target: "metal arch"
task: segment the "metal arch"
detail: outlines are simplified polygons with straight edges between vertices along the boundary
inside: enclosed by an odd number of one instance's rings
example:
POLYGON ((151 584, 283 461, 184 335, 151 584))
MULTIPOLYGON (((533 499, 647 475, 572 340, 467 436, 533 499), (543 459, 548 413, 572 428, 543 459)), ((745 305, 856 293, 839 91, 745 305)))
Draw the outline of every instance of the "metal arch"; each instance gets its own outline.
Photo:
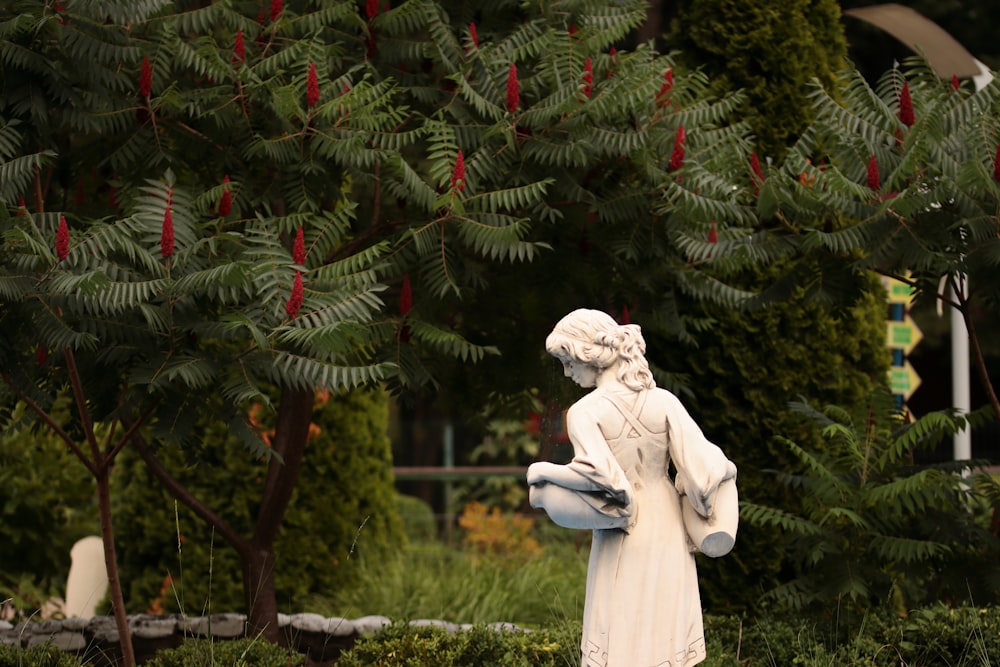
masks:
POLYGON ((973 55, 944 29, 915 10, 896 3, 882 4, 844 10, 842 14, 865 21, 890 34, 915 52, 924 56, 937 74, 946 79, 956 76, 960 78, 973 78, 981 73, 980 65, 973 55))

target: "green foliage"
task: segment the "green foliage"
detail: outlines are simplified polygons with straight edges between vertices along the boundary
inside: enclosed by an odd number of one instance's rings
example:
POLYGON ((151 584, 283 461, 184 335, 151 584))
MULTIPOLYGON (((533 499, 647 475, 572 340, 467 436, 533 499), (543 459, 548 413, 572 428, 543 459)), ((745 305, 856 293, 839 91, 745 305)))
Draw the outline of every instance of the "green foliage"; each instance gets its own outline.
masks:
MULTIPOLYGON (((799 288, 783 303, 749 313, 715 308, 702 309, 712 317, 712 328, 701 335, 698 352, 682 356, 670 352, 666 340, 650 340, 651 357, 697 381, 691 383, 692 412, 710 439, 717 443, 738 466, 740 499, 793 510, 798 504, 793 494, 773 481, 766 469, 793 469, 797 459, 779 442, 782 436, 817 448, 823 444, 818 435, 803 428, 801 420, 787 409, 788 402, 797 398, 814 402, 834 401, 853 404, 863 401, 888 371, 889 355, 885 347, 885 302, 873 276, 868 289, 852 306, 833 307, 811 299, 805 286, 799 288)), ((709 609, 755 608, 760 590, 741 585, 749 577, 767 587, 781 581, 784 544, 776 530, 762 527, 741 532, 732 558, 700 560, 704 598, 709 609)))
POLYGON ((834 0, 795 0, 782 3, 781 7, 747 2, 743 0, 686 0, 681 3, 669 40, 671 46, 680 50, 682 60, 692 68, 704 68, 721 89, 742 89, 747 96, 742 111, 752 126, 758 152, 780 160, 813 119, 813 111, 806 100, 811 82, 816 78, 827 88, 833 87, 836 73, 844 67, 847 47, 840 21, 840 7, 834 0))
POLYGON ((33 646, 29 648, 23 648, 9 644, 0 643, 0 667, 80 667, 82 663, 74 654, 67 653, 52 645, 46 644, 33 646))
MULTIPOLYGON (((197 449, 206 417, 228 427, 255 456, 269 453, 246 422, 247 405, 272 400, 266 389, 339 391, 386 381, 392 390, 438 383, 462 393, 455 361, 487 370, 504 343, 507 358, 518 358, 527 339, 508 297, 528 285, 555 285, 534 325, 579 300, 615 305, 640 299, 671 337, 683 336, 688 319, 675 316, 680 293, 730 304, 746 295, 715 277, 698 277, 709 253, 700 245, 708 216, 720 216, 726 242, 712 257, 727 273, 755 263, 769 248, 740 251, 733 240, 752 237, 753 208, 741 193, 749 127, 732 119, 740 96, 714 94, 700 74, 678 77, 669 107, 656 102, 670 59, 645 46, 611 52, 645 18, 645 3, 630 0, 614 7, 588 0, 566 7, 501 2, 477 8, 464 3, 409 0, 369 18, 356 2, 285 2, 280 16, 256 18, 259 2, 151 2, 51 3, 21 0, 0 9, 0 59, 6 93, 0 100, 0 168, 3 172, 0 267, 0 368, 7 369, 0 408, 7 411, 15 396, 32 396, 43 411, 51 406, 73 357, 94 422, 146 420, 153 445, 163 452, 176 444, 197 449), (682 124, 689 142, 683 167, 668 162, 682 124), (598 271, 580 271, 579 241, 590 241, 598 271), (511 65, 517 68, 520 99, 506 99, 511 65), (39 344, 51 354, 45 369, 33 361, 39 344), (68 251, 57 250, 64 218, 69 232, 68 251), (301 229, 307 256, 292 256, 301 229), (593 71, 589 97, 583 77, 588 58, 593 71), (301 308, 291 298, 299 277, 303 286, 301 308), (636 282, 636 267, 657 267, 636 282), (465 159, 464 179, 457 171, 459 150, 465 159), (237 35, 243 38, 245 58, 236 52, 237 35), (223 195, 231 195, 232 210, 222 210, 223 195), (587 273, 577 285, 564 277, 587 273)), ((504 382, 524 382, 508 365, 504 382)))
POLYGON ((290 648, 281 647, 258 638, 248 638, 222 641, 209 639, 198 639, 192 638, 186 640, 178 647, 161 651, 145 664, 151 667, 201 667, 207 665, 222 667, 294 667, 306 665, 305 656, 290 648))
POLYGON ((754 620, 732 616, 709 615, 705 617, 708 657, 703 664, 709 667, 792 665, 808 667, 897 667, 901 665, 946 665, 950 667, 985 667, 994 663, 1000 647, 995 630, 1000 619, 1000 610, 995 607, 978 608, 969 606, 950 607, 935 605, 915 610, 904 616, 868 611, 847 623, 844 618, 817 622, 792 616, 771 616, 754 620))
MULTIPOLYGON (((314 433, 307 446, 303 469, 277 541, 277 595, 280 608, 296 608, 306 595, 352 589, 359 571, 388 559, 404 541, 391 474, 390 444, 386 435, 387 399, 381 391, 359 390, 317 401, 314 415, 314 433)), ((213 610, 243 609, 244 603, 240 560, 234 549, 157 484, 137 455, 125 452, 115 472, 115 526, 120 539, 119 558, 128 603, 136 608, 201 614, 213 610)), ((158 453, 164 464, 202 501, 222 513, 243 535, 252 531, 267 463, 247 455, 236 440, 218 423, 205 423, 200 444, 182 448, 162 448, 158 453)), ((267 433, 266 410, 258 406, 252 416, 267 433)))
POLYGON ((936 77, 926 64, 914 59, 906 62, 906 69, 890 69, 872 87, 854 72, 843 72, 836 93, 814 92, 815 123, 794 148, 783 169, 767 180, 773 189, 774 212, 791 226, 820 210, 834 225, 812 229, 802 237, 804 249, 822 248, 840 260, 833 275, 873 269, 913 284, 920 300, 941 297, 971 319, 976 304, 993 311, 1000 300, 993 274, 998 250, 996 204, 1000 191, 994 178, 994 161, 998 140, 995 119, 1000 86, 995 80, 980 91, 956 90, 936 77), (915 122, 911 127, 898 119, 902 86, 908 86, 915 122), (880 177, 876 192, 869 187, 868 169, 873 157, 880 177), (965 285, 968 296, 953 300, 948 293, 960 279, 965 285), (811 187, 801 187, 799 176, 805 169, 813 179, 811 187), (817 165, 823 162, 822 170, 807 166, 806 159, 817 165))
POLYGON ((437 536, 437 526, 433 508, 423 500, 414 496, 403 494, 399 494, 397 498, 397 504, 399 515, 402 521, 404 532, 409 543, 424 544, 434 541, 437 536))
MULTIPOLYGON (((0 55, 14 93, 0 109, 0 155, 11 160, 48 150, 44 172, 12 162, 4 234, 12 254, 0 275, 0 289, 19 310, 8 319, 46 347, 112 351, 83 375, 128 376, 129 399, 157 394, 155 420, 182 436, 192 390, 220 386, 233 403, 260 397, 262 384, 340 388, 387 378, 397 387, 441 381, 441 358, 487 362, 507 341, 509 313, 484 313, 469 302, 493 303, 492 290, 510 291, 508 280, 532 280, 503 266, 544 256, 540 271, 551 277, 580 264, 574 239, 584 236, 610 270, 547 295, 556 304, 596 299, 616 303, 652 296, 650 312, 673 312, 678 290, 729 303, 746 295, 696 275, 708 248, 695 244, 710 217, 720 218, 727 239, 739 239, 755 217, 735 186, 746 180, 747 126, 731 120, 742 98, 713 96, 703 76, 678 77, 669 108, 656 101, 670 59, 646 47, 609 53, 646 15, 641 1, 609 8, 598 2, 575 3, 571 15, 544 7, 494 4, 476 11, 462 4, 409 0, 366 21, 355 2, 322 7, 286 1, 281 17, 256 23, 257 4, 73 5, 55 14, 43 3, 21 2, 12 8, 0 55), (159 234, 169 200, 176 230, 176 255, 166 262, 159 254, 159 234), (688 137, 683 178, 669 172, 667 163, 679 125, 688 137), (52 248, 61 212, 71 227, 70 255, 58 263, 52 248), (284 314, 296 270, 306 286, 301 314, 293 319, 284 314), (512 63, 518 67, 520 98, 516 111, 507 110, 506 81, 512 63), (308 250, 304 267, 292 265, 289 248, 299 226, 308 250), (413 308, 389 306, 405 278, 412 284, 413 308), (10 217, 10 206, 33 187, 32 212, 10 217), (307 71, 316 64, 319 102, 306 104, 307 71), (234 342, 232 359, 217 359, 211 341, 221 338, 234 342), (150 63, 150 95, 137 95, 144 58, 150 63), (637 285, 632 277, 636 266, 663 267, 637 285), (225 191, 232 193, 233 213, 218 216, 218 202, 225 191), (243 32, 246 60, 233 59, 237 29, 243 32), (588 58, 594 71, 589 97, 581 79, 588 58), (464 152, 465 177, 452 185, 459 151, 464 152), (477 23, 479 42, 470 40, 470 21, 477 23), (88 61, 88 68, 51 66, 88 61), (61 312, 41 306, 59 301, 61 312)), ((764 254, 736 251, 734 242, 714 253, 732 271, 764 254)), ((677 334, 684 332, 684 316, 655 323, 677 334)))
POLYGON ((913 453, 933 445, 967 425, 964 419, 944 413, 930 413, 906 424, 888 392, 879 392, 851 411, 832 407, 820 411, 803 403, 794 404, 792 409, 822 434, 826 446, 819 450, 803 447, 789 439, 783 441, 801 463, 795 472, 777 472, 778 481, 801 497, 801 510, 794 512, 743 501, 740 515, 749 526, 779 528, 788 542, 796 576, 766 594, 764 598, 790 609, 832 610, 836 607, 867 609, 884 602, 899 611, 930 601, 964 599, 971 594, 976 601, 996 601, 1000 582, 988 565, 997 558, 1000 542, 990 529, 990 518, 1000 496, 1000 485, 988 473, 977 471, 961 474, 969 462, 922 465, 913 464, 913 453))
MULTIPOLYGON (((468 460, 472 465, 526 466, 539 458, 539 432, 535 423, 498 418, 487 421, 485 434, 482 441, 467 453, 468 460)), ((484 479, 463 482, 456 485, 454 501, 459 507, 472 500, 507 511, 517 511, 526 506, 527 489, 522 476, 493 475, 484 479)))
POLYGON ((378 633, 362 638, 353 648, 342 655, 337 663, 340 667, 424 665, 432 664, 444 667, 473 667, 495 665, 533 667, 537 665, 569 666, 579 664, 579 623, 567 623, 530 632, 505 630, 479 625, 454 633, 436 626, 412 626, 405 624, 390 625, 378 633))
MULTIPOLYGON (((38 424, 30 424, 32 413, 22 404, 16 405, 11 421, 3 425, 0 437, 0 520, 3 526, 3 538, 0 542, 0 560, 4 565, 0 575, 0 599, 14 598, 16 606, 29 613, 38 608, 51 596, 63 597, 70 564, 70 549, 77 540, 97 531, 93 482, 61 441, 38 424), (29 603, 26 607, 17 603, 29 603)), ((62 419, 66 418, 65 399, 56 414, 62 419)))
MULTIPOLYGON (((772 617, 753 620, 736 616, 706 615, 704 620, 707 652, 705 667, 769 667, 775 665, 799 665, 803 667, 897 667, 901 665, 947 665, 951 667, 987 667, 1000 651, 996 630, 1000 612, 995 608, 934 606, 917 610, 909 616, 867 614, 851 628, 832 622, 817 623, 796 618, 772 617)), ((529 634, 503 634, 482 626, 451 636, 439 628, 395 624, 362 639, 353 650, 344 654, 338 665, 378 665, 384 667, 427 664, 466 665, 579 664, 579 623, 575 621, 555 624, 529 634), (524 651, 531 648, 556 652, 552 663, 547 652, 538 656, 539 663, 525 662, 524 651), (437 655, 447 656, 442 662, 437 655)))
MULTIPOLYGON (((798 0, 778 6, 734 0, 692 0, 682 3, 668 42, 679 51, 678 62, 707 72, 715 86, 742 90, 741 119, 750 125, 761 168, 761 176, 753 176, 747 159, 736 161, 732 169, 742 171, 743 192, 733 195, 737 201, 749 201, 759 224, 750 242, 719 225, 717 248, 699 238, 701 253, 712 253, 708 271, 714 279, 726 281, 735 296, 721 307, 698 300, 696 290, 680 308, 700 325, 690 333, 694 350, 673 350, 669 338, 655 337, 648 345, 658 365, 685 377, 693 414, 708 436, 719 444, 740 468, 740 498, 781 507, 794 507, 794 499, 760 471, 767 468, 784 469, 795 461, 775 440, 779 435, 800 434, 800 426, 785 406, 793 399, 851 404, 863 399, 886 376, 890 358, 885 348, 885 303, 873 273, 844 272, 832 277, 828 269, 838 261, 833 255, 798 245, 794 232, 776 223, 772 208, 772 171, 782 166, 797 177, 804 168, 802 159, 788 165, 790 148, 809 127, 816 114, 809 99, 815 81, 832 90, 846 51, 837 2, 798 0), (744 270, 715 255, 720 249, 742 259, 747 254, 759 260, 755 269, 744 270), (737 289, 754 297, 740 299, 737 289)), ((706 604, 710 609, 754 608, 759 590, 741 584, 750 579, 767 587, 781 581, 783 544, 775 530, 742 531, 735 551, 729 558, 700 561, 706 604)), ((795 221, 801 230, 823 225, 829 210, 818 207, 802 213, 795 221)))

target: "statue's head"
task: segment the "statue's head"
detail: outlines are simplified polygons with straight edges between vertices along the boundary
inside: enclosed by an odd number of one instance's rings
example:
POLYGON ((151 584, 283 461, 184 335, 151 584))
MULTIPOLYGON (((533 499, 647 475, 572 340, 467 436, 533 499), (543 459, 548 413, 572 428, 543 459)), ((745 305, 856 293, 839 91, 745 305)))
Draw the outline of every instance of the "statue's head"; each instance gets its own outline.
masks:
POLYGON ((589 365, 601 372, 614 366, 619 381, 636 391, 654 386, 654 382, 645 357, 646 346, 639 326, 634 324, 621 325, 605 312, 589 309, 578 309, 563 317, 556 325, 546 340, 546 351, 561 361, 589 365))

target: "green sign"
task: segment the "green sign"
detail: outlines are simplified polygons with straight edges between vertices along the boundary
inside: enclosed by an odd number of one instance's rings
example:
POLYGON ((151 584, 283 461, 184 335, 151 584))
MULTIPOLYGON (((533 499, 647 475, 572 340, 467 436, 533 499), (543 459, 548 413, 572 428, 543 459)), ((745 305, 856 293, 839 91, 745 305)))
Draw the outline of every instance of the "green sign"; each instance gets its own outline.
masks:
POLYGON ((902 349, 907 355, 922 339, 922 333, 908 314, 903 321, 887 321, 887 345, 891 348, 902 349))
POLYGON ((902 395, 904 400, 909 398, 921 384, 921 380, 909 362, 905 361, 903 366, 892 366, 889 372, 889 382, 892 393, 902 395))
POLYGON ((882 283, 887 292, 887 299, 890 304, 909 304, 912 298, 914 291, 912 286, 901 281, 883 276, 882 283))

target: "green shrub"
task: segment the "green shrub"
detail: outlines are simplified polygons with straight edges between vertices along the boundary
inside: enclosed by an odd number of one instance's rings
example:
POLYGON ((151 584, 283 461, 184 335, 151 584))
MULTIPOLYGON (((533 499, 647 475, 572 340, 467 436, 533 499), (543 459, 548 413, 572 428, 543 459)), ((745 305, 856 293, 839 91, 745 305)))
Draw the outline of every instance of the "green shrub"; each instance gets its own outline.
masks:
POLYGON ((917 610, 900 621, 893 633, 899 637, 899 645, 910 657, 910 664, 944 664, 995 665, 1000 661, 1000 608, 994 607, 975 608, 967 606, 951 608, 941 604, 917 610))
POLYGON ((767 592, 764 597, 788 609, 831 613, 835 610, 868 610, 887 602, 893 612, 905 613, 909 608, 942 599, 996 601, 999 595, 994 566, 1000 556, 1000 542, 990 528, 992 508, 1000 496, 1000 486, 987 473, 960 474, 968 462, 914 466, 914 451, 932 447, 961 428, 965 420, 942 413, 929 413, 912 422, 905 422, 887 389, 880 391, 850 411, 835 407, 820 410, 798 403, 793 409, 823 435, 824 445, 819 451, 786 439, 785 444, 801 461, 797 471, 778 472, 777 480, 801 497, 802 509, 798 513, 746 502, 740 508, 749 528, 779 526, 785 533, 796 575, 785 584, 767 592))
POLYGON ((305 656, 292 649, 282 647, 260 639, 243 638, 234 640, 189 639, 178 647, 161 651, 149 662, 145 663, 147 667, 296 667, 305 665, 305 656))
MULTIPOLYGON (((82 464, 47 427, 32 428, 28 423, 33 415, 22 403, 15 408, 9 423, 0 425, 0 522, 3 526, 3 537, 0 541, 0 601, 11 598, 15 607, 29 614, 52 596, 64 597, 66 579, 70 565, 70 550, 77 539, 97 532, 95 484, 82 464)), ((66 417, 66 409, 56 409, 56 417, 66 417)))
POLYGON ((776 665, 795 665, 801 667, 895 667, 906 665, 917 667, 943 666, 952 667, 989 667, 995 664, 1000 653, 1000 608, 948 607, 937 605, 916 610, 904 617, 882 612, 867 613, 849 622, 839 617, 818 621, 783 616, 748 619, 735 616, 705 615, 707 658, 702 667, 772 667, 776 665))
POLYGON ((398 512, 402 521, 406 537, 409 542, 422 544, 434 541, 437 537, 437 525, 433 508, 425 501, 415 496, 403 494, 399 494, 397 501, 398 512))
MULTIPOLYGON (((809 301, 803 288, 788 302, 750 313, 697 306, 691 306, 710 315, 714 324, 711 335, 703 336, 697 354, 675 353, 658 364, 693 377, 690 411, 710 439, 717 443, 738 466, 740 499, 794 510, 798 504, 794 495, 777 483, 767 470, 789 470, 797 464, 793 455, 778 442, 779 436, 822 445, 820 437, 803 425, 787 406, 796 398, 850 406, 864 400, 889 371, 889 355, 885 345, 885 303, 874 289, 862 295, 852 307, 839 309, 809 301)), ((703 599, 708 609, 717 612, 755 608, 762 586, 768 589, 783 579, 786 554, 786 538, 773 528, 757 526, 750 530, 741 529, 733 553, 721 559, 699 558, 703 599)), ((652 355, 670 353, 672 346, 661 340, 652 355)))
POLYGON ((378 632, 364 637, 338 660, 337 667, 393 667, 433 665, 437 667, 533 667, 545 665, 575 667, 580 663, 579 641, 581 630, 579 623, 566 622, 556 627, 527 632, 494 629, 483 625, 452 633, 438 626, 411 626, 407 624, 393 624, 378 632))
POLYGON ((682 59, 691 66, 703 68, 717 85, 725 89, 742 90, 746 95, 745 114, 752 127, 761 153, 779 158, 805 129, 812 117, 813 110, 807 99, 814 76, 827 88, 833 88, 835 73, 845 65, 847 44, 840 21, 840 10, 836 0, 785 0, 779 9, 770 3, 757 3, 744 0, 683 0, 670 38, 671 46, 680 50, 682 59))
MULTIPOLYGON (((306 595, 349 588, 362 564, 381 561, 405 543, 391 471, 391 446, 386 434, 388 411, 386 396, 380 391, 358 390, 318 402, 313 421, 318 428, 308 446, 299 479, 277 541, 278 566, 276 577, 278 605, 300 611, 300 600, 306 595)), ((143 462, 126 448, 115 471, 115 524, 119 542, 119 561, 128 607, 135 611, 184 611, 191 614, 205 614, 210 603, 212 610, 233 611, 245 608, 239 557, 211 528, 174 500, 150 475, 143 462)), ((203 442, 183 448, 161 447, 158 455, 166 466, 209 506, 215 509, 244 536, 251 534, 266 469, 263 462, 253 459, 221 424, 205 427, 203 442)), ((260 415, 261 428, 267 431, 267 420, 260 415)))
MULTIPOLYGON (((697 338, 697 352, 678 347, 670 340, 648 341, 651 353, 664 355, 656 364, 690 379, 691 411, 704 430, 737 463, 741 498, 784 507, 789 499, 760 469, 785 469, 790 457, 773 440, 797 432, 786 405, 800 397, 848 405, 867 393, 889 371, 889 355, 885 347, 885 303, 877 284, 869 285, 853 305, 831 304, 828 283, 817 279, 835 258, 820 256, 814 260, 798 259, 802 272, 788 280, 792 293, 764 310, 755 312, 695 302, 682 307, 683 313, 703 320, 703 328, 691 334, 697 338)), ((751 126, 755 146, 767 173, 771 173, 765 155, 780 164, 791 146, 807 128, 815 113, 808 99, 814 79, 831 90, 845 61, 846 43, 836 0, 788 0, 779 4, 731 0, 681 0, 667 42, 678 51, 678 62, 705 72, 717 88, 744 92, 743 119, 751 126)), ((722 559, 699 559, 705 604, 716 610, 753 609, 760 589, 781 580, 784 566, 783 539, 775 529, 742 530, 733 553, 722 559)), ((789 261, 741 277, 725 276, 727 281, 755 292, 774 283, 781 273, 792 270, 789 261)), ((762 219, 762 227, 783 226, 787 222, 762 219)), ((804 222, 819 227, 825 220, 804 222)))
POLYGON ((81 662, 75 655, 65 652, 51 645, 39 645, 24 649, 16 646, 5 644, 0 644, 0 667, 80 667, 81 662))

